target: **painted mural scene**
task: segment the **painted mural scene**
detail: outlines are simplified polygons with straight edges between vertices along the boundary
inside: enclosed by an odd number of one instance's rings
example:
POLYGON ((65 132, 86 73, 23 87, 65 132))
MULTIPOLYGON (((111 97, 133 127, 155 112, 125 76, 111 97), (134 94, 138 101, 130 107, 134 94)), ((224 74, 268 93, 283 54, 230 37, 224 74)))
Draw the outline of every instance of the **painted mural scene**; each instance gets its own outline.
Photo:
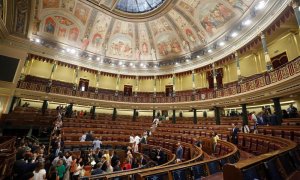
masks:
POLYGON ((0 180, 203 180, 300 180, 300 0, 0 0, 0 180))

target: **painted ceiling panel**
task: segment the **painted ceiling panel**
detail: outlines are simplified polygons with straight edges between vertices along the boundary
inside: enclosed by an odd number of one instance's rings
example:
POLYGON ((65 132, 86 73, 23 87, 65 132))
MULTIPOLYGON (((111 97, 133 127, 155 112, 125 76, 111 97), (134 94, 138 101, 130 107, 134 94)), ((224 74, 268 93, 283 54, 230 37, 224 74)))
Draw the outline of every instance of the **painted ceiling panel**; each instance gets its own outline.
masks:
POLYGON ((68 45, 90 53, 94 53, 99 56, 115 59, 137 61, 159 61, 181 56, 197 51, 214 41, 237 24, 252 5, 255 0, 176 0, 174 1, 164 0, 59 0, 44 0, 39 4, 34 18, 32 24, 32 32, 29 36, 36 36, 59 44, 68 45), (128 17, 139 12, 142 17, 146 12, 154 15, 137 21, 124 18, 124 14, 118 16, 117 11, 122 11, 128 13, 128 17), (161 9, 159 8, 168 3, 169 8, 161 9))

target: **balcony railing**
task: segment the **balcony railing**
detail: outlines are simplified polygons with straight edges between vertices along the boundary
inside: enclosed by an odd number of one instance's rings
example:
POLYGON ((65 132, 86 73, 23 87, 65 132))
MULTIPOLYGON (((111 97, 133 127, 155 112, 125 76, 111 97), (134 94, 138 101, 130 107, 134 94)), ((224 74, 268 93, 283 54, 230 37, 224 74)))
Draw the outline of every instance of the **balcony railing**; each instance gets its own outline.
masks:
POLYGON ((227 87, 220 89, 215 90, 213 89, 205 89, 197 90, 195 94, 191 89, 191 91, 177 92, 175 97, 163 97, 161 92, 157 97, 150 93, 142 93, 135 96, 124 96, 119 93, 116 97, 115 91, 111 90, 102 90, 97 93, 91 92, 73 90, 72 88, 66 86, 52 85, 50 89, 45 83, 37 82, 20 81, 18 87, 18 88, 36 91, 46 92, 55 94, 59 94, 69 96, 73 96, 85 98, 96 99, 110 101, 128 102, 135 103, 167 103, 182 102, 197 101, 218 98, 226 97, 242 93, 253 91, 266 86, 272 84, 282 81, 288 78, 296 75, 300 73, 300 58, 296 58, 298 59, 293 60, 283 66, 272 71, 256 75, 245 79, 241 82, 230 83, 227 87))

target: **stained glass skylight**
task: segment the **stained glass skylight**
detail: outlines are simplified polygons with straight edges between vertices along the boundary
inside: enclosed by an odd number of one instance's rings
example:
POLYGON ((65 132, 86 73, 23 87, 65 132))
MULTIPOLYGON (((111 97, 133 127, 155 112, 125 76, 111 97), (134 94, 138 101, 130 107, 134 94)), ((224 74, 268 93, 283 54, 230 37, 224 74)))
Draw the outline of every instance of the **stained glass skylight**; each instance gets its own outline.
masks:
POLYGON ((116 8, 122 11, 132 13, 142 13, 151 11, 155 9, 161 5, 164 1, 165 0, 119 0, 117 4, 116 8))

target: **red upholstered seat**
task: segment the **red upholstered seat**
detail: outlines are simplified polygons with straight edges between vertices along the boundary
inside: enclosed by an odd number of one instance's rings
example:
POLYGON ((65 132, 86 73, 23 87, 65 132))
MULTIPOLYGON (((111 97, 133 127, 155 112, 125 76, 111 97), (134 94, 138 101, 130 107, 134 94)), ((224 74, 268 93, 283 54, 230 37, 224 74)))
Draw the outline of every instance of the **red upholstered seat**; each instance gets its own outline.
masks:
POLYGON ((250 150, 251 146, 251 138, 249 137, 245 137, 244 140, 244 147, 243 145, 242 149, 248 152, 250 150))
POLYGON ((272 130, 270 129, 266 129, 265 131, 265 135, 272 136, 272 130))
POLYGON ((257 150, 257 139, 256 138, 252 138, 251 141, 251 146, 250 151, 252 152, 256 152, 257 150))
POLYGON ((238 147, 241 148, 244 146, 244 136, 240 135, 239 137, 238 135, 238 147))
POLYGON ((294 131, 294 142, 297 142, 295 143, 300 144, 300 131, 294 131))
POLYGON ((284 130, 283 133, 283 138, 293 140, 294 137, 293 136, 294 132, 293 134, 293 131, 288 130, 284 130))
POLYGON ((265 129, 258 129, 258 134, 265 134, 265 129))
POLYGON ((274 136, 277 137, 282 137, 282 130, 274 130, 273 133, 274 136))

